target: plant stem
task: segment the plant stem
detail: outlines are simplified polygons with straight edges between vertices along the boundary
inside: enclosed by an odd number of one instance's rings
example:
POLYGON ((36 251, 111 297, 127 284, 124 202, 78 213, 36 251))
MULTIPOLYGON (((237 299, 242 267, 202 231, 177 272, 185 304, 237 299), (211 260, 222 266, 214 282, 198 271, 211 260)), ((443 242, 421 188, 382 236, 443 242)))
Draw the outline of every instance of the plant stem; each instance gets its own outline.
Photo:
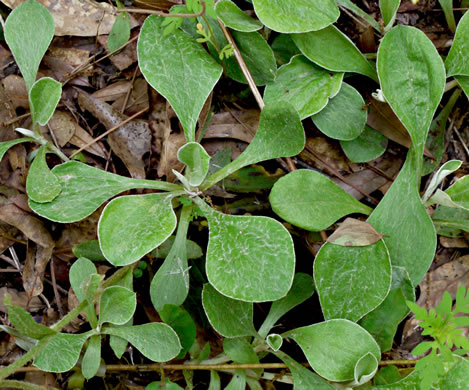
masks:
POLYGON ((44 390, 44 387, 30 383, 17 380, 2 380, 4 381, 0 381, 0 388, 11 388, 29 390, 44 390))
POLYGON ((126 8, 118 9, 115 11, 119 12, 125 12, 143 14, 147 14, 156 15, 162 17, 174 17, 189 18, 193 18, 200 17, 204 15, 206 11, 206 5, 204 1, 205 0, 201 0, 200 5, 201 3, 202 9, 200 12, 191 14, 177 13, 172 14, 161 11, 155 10, 144 9, 134 8, 126 8))

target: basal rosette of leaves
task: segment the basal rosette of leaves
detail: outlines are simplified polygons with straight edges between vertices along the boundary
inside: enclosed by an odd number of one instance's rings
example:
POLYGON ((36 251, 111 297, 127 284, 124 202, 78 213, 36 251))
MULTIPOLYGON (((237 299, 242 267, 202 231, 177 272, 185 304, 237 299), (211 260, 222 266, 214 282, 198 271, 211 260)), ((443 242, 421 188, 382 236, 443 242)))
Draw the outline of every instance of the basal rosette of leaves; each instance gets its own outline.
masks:
MULTIPOLYGON (((111 348, 119 359, 129 343, 150 361, 163 362, 192 353, 197 330, 191 315, 182 308, 191 291, 188 227, 195 216, 207 219, 209 234, 205 257, 206 282, 201 293, 201 306, 211 326, 224 338, 224 360, 242 364, 256 364, 268 351, 287 364, 296 389, 332 389, 331 381, 345 388, 385 388, 371 384, 382 353, 390 349, 398 325, 407 314, 406 300, 415 300, 413 288, 423 279, 432 262, 436 247, 435 226, 425 207, 436 205, 468 211, 469 182, 465 176, 444 191, 437 189, 443 179, 461 167, 461 161, 448 161, 434 174, 423 197, 419 193, 425 142, 445 89, 447 70, 462 86, 467 76, 467 15, 460 19, 454 45, 444 63, 430 40, 418 28, 393 25, 399 5, 394 1, 380 1, 385 26, 375 62, 369 60, 334 24, 341 13, 335 1, 254 0, 251 17, 230 0, 200 2, 192 0, 177 8, 178 13, 200 13, 203 5, 207 12, 197 18, 180 19, 149 15, 141 27, 137 48, 139 69, 149 84, 170 103, 180 122, 187 142, 177 151, 177 158, 185 167, 184 173, 173 171, 179 183, 127 178, 75 161, 67 161, 49 170, 45 156, 49 152, 65 157, 41 136, 38 127, 47 124, 61 97, 62 85, 49 77, 35 81, 40 62, 53 37, 54 24, 48 10, 33 0, 18 5, 5 22, 5 37, 27 85, 34 131, 19 129, 29 137, 0 143, 0 158, 17 143, 34 142, 40 144, 25 184, 30 208, 40 216, 60 224, 81 221, 105 204, 98 223, 97 255, 119 269, 108 280, 98 273, 95 264, 83 255, 70 268, 70 284, 80 304, 68 317, 52 327, 39 326, 25 310, 8 303, 11 328, 2 326, 9 334, 26 336, 34 341, 28 355, 42 371, 67 372, 80 361, 82 374, 89 380, 102 368, 101 347, 108 335, 111 348), (326 230, 351 213, 362 220, 345 220, 318 252, 309 273, 295 273, 296 257, 294 241, 285 224, 273 217, 228 215, 215 210, 205 196, 208 190, 244 167, 269 160, 297 156, 306 145, 302 120, 310 117, 320 133, 340 141, 346 154, 357 162, 366 161, 384 153, 383 136, 367 126, 367 114, 363 94, 343 79, 354 74, 368 77, 408 131, 411 141, 406 161, 387 193, 374 209, 349 194, 323 174, 311 169, 297 169, 276 180, 268 199, 277 217, 299 228, 313 232, 326 230), (198 138, 197 124, 200 113, 223 73, 234 82, 266 85, 257 131, 251 142, 238 157, 215 170, 212 159, 198 138), (149 287, 150 299, 163 321, 133 325, 137 302, 133 286, 133 270, 139 260, 165 243, 170 245, 149 287), (325 321, 278 333, 273 329, 288 312, 309 299, 316 290, 325 321), (291 34, 289 60, 277 70, 273 50, 264 34, 268 30, 291 34), (60 333, 65 324, 83 311, 92 330, 77 334, 60 333), (282 351, 286 339, 296 341, 313 371, 306 368, 282 351), (254 325, 254 303, 273 302, 260 327, 254 325), (136 188, 155 191, 139 195, 119 195, 136 188), (230 55, 233 51, 247 59, 244 65, 230 55), (244 68, 253 74, 250 83, 244 68)), ((259 388, 260 371, 251 374, 238 369, 227 388, 259 388)), ((129 38, 128 14, 123 13, 116 21, 112 46, 116 48, 129 38)), ((434 380, 442 382, 468 374, 467 365, 451 358, 450 367, 434 380)), ((416 383, 415 373, 403 381, 403 389, 416 383)), ((219 389, 220 379, 214 370, 210 384, 219 389)), ((433 356, 418 368, 436 366, 433 356)), ((199 350, 198 362, 208 358, 208 353, 199 350)), ((339 5, 360 13, 345 0, 339 5)), ((449 314, 446 295, 444 307, 438 314, 449 314)), ((13 366, 0 379, 15 372, 13 366)), ((457 339, 465 351, 468 345, 457 339)))

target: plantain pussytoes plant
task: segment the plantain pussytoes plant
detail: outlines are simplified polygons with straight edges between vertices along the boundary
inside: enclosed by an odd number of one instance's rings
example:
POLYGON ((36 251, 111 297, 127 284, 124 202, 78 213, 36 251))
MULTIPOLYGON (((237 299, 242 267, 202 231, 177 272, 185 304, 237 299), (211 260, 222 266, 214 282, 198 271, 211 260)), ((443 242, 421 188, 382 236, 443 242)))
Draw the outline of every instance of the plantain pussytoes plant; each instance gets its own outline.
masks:
MULTIPOLYGON (((411 26, 393 26, 399 1, 379 1, 386 27, 371 22, 377 33, 384 35, 373 63, 334 25, 340 14, 338 4, 365 18, 362 11, 348 1, 320 0, 252 0, 256 20, 229 0, 214 2, 192 0, 172 10, 179 15, 207 11, 198 17, 180 18, 148 16, 141 28, 137 48, 139 69, 149 84, 170 103, 184 129, 185 143, 176 154, 185 167, 184 174, 174 170, 178 183, 124 177, 75 161, 67 161, 49 170, 45 157, 47 151, 64 154, 41 136, 39 126, 48 122, 60 98, 61 85, 50 79, 35 81, 38 66, 53 37, 53 21, 46 8, 34 0, 28 0, 17 7, 6 20, 5 37, 28 87, 33 124, 29 137, 0 143, 0 158, 15 144, 33 139, 43 145, 31 166, 27 186, 30 207, 37 215, 57 223, 71 223, 83 220, 105 204, 98 222, 98 242, 93 251, 118 269, 107 281, 99 273, 84 245, 70 270, 70 284, 80 304, 52 328, 37 324, 27 312, 7 301, 10 326, 1 329, 17 337, 27 354, 0 372, 0 381, 31 360, 42 371, 67 372, 80 362, 83 377, 90 379, 106 366, 101 357, 102 342, 106 337, 117 358, 122 358, 129 342, 150 361, 164 362, 190 355, 192 364, 225 363, 256 364, 270 352, 288 366, 295 389, 359 388, 363 389, 414 388, 419 378, 415 373, 393 385, 378 385, 373 382, 383 352, 390 350, 399 324, 409 313, 406 302, 425 323, 435 343, 416 348, 432 347, 432 353, 417 368, 416 374, 440 361, 440 356, 453 359, 451 341, 467 353, 467 347, 450 326, 442 339, 434 330, 461 321, 451 315, 447 294, 437 312, 423 315, 415 305, 414 288, 422 281, 433 260, 436 247, 436 228, 450 224, 467 231, 469 227, 449 214, 433 221, 425 208, 436 206, 468 211, 468 180, 465 176, 444 191, 438 188, 445 177, 459 169, 461 161, 448 161, 439 168, 443 151, 435 163, 424 159, 428 131, 444 124, 457 99, 468 90, 469 67, 459 53, 468 51, 469 21, 467 14, 460 19, 452 47, 445 62, 423 32, 411 26), (361 220, 348 218, 318 251, 310 273, 295 272, 296 259, 294 241, 284 224, 272 217, 227 215, 213 208, 206 193, 229 176, 261 161, 297 156, 304 149, 305 137, 302 121, 310 117, 320 132, 338 141, 348 157, 357 163, 372 160, 384 153, 383 136, 368 126, 363 95, 343 78, 356 74, 369 80, 409 132, 410 145, 405 164, 384 197, 374 209, 355 199, 322 173, 307 169, 293 170, 274 183, 269 199, 273 211, 287 223, 310 232, 326 230, 346 215, 360 215, 361 220), (202 108, 222 75, 250 86, 262 108, 255 137, 238 157, 219 166, 201 144, 197 124, 202 108), (223 353, 209 360, 209 349, 196 346, 194 321, 183 307, 191 289, 189 224, 196 215, 208 220, 209 234, 204 263, 206 281, 201 296, 203 310, 211 326, 223 337, 223 353), (133 285, 133 270, 142 257, 167 245, 165 255, 151 282, 149 296, 162 321, 132 325, 137 303, 133 285), (272 330, 290 310, 308 300, 316 291, 325 321, 279 333, 272 330), (91 330, 76 334, 62 333, 63 327, 84 311, 91 330), (312 369, 308 369, 281 350, 286 340, 297 343, 312 369), (254 327, 254 303, 273 302, 260 327, 254 327), (454 92, 443 110, 434 118, 445 91, 447 77, 454 77, 454 92), (419 190, 422 174, 434 173, 422 200, 419 190), (283 43, 285 60, 278 70, 273 48, 283 43), (269 30, 277 34, 272 47, 264 37, 269 30), (146 194, 118 195, 134 189, 150 190, 146 194), (261 97, 256 86, 266 86, 261 97)), ((261 389, 260 379, 270 373, 259 370, 235 370, 226 389, 261 389)), ((423 380, 422 388, 467 376, 469 363, 462 358, 450 369, 423 380)), ((219 374, 211 370, 210 389, 222 388, 219 374)), ((466 298, 458 291, 459 302, 466 298)))

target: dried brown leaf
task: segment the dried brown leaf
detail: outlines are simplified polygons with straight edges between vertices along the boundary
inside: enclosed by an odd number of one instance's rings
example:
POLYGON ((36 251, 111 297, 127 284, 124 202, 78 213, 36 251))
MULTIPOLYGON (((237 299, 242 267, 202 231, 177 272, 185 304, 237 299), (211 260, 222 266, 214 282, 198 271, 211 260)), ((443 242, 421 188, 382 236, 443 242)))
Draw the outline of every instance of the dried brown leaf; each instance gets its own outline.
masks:
POLYGON ((344 222, 340 226, 332 235, 328 237, 327 242, 333 243, 337 245, 346 246, 363 246, 372 245, 384 237, 384 235, 380 234, 370 223, 352 218, 346 218, 344 222))
MULTIPOLYGON (((85 130, 80 126, 74 122, 75 124, 75 131, 73 136, 69 142, 73 145, 81 148, 93 141, 93 137, 85 130)), ((88 152, 103 158, 107 157, 102 148, 96 143, 95 143, 85 148, 87 149, 84 149, 88 152)))
POLYGON ((25 83, 22 77, 15 75, 10 75, 2 80, 2 84, 6 94, 11 103, 15 109, 19 107, 29 109, 29 104, 28 95, 25 83))
MULTIPOLYGON (((125 108, 125 112, 129 115, 132 115, 148 107, 149 106, 148 83, 143 78, 139 78, 135 80, 135 81, 128 100, 125 108)), ((112 105, 117 110, 121 111, 127 94, 128 88, 125 93, 115 101, 112 105)))
MULTIPOLYGON (((111 63, 115 66, 121 71, 125 70, 133 64, 137 62, 138 59, 137 54, 137 42, 133 41, 127 45, 123 50, 118 53, 110 57, 111 63)), ((108 36, 98 36, 98 41, 101 45, 105 47, 109 53, 107 42, 108 40, 108 36)))
POLYGON ((228 138, 237 139, 247 143, 250 143, 255 134, 259 124, 259 110, 255 109, 245 110, 246 111, 232 110, 217 113, 212 118, 205 134, 204 138, 228 138))
POLYGON ((53 115, 48 124, 49 129, 52 131, 60 147, 64 146, 69 142, 70 142, 76 131, 77 125, 74 119, 70 114, 60 111, 56 111, 53 115))
POLYGON ((44 306, 40 300, 40 299, 36 297, 30 298, 27 293, 18 291, 12 288, 2 287, 0 289, 0 312, 7 313, 7 307, 3 303, 4 299, 6 298, 7 294, 11 296, 11 304, 19 306, 30 311, 37 311, 43 308, 44 306))
POLYGON ((23 287, 30 297, 39 296, 43 290, 43 281, 45 269, 51 258, 53 251, 53 247, 43 247, 39 245, 30 244, 28 247, 27 253, 22 275, 23 287))

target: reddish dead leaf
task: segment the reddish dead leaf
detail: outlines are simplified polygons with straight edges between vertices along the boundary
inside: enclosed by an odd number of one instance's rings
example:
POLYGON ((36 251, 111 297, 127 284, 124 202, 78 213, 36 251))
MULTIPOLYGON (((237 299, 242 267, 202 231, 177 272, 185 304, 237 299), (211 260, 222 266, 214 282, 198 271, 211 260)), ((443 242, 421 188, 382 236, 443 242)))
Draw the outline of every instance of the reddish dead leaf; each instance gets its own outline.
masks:
POLYGON ((18 291, 12 288, 2 287, 0 289, 0 312, 7 313, 7 307, 3 303, 4 299, 6 298, 7 294, 11 296, 11 304, 19 306, 30 311, 37 311, 43 308, 44 306, 40 300, 40 299, 36 297, 30 298, 27 293, 18 291))
POLYGON ((327 242, 333 243, 337 245, 346 246, 367 246, 375 243, 384 237, 384 235, 380 234, 370 223, 352 218, 346 218, 344 222, 340 224, 340 226, 332 235, 328 237, 327 242))
POLYGON ((212 138, 228 138, 237 139, 245 142, 250 143, 255 134, 259 124, 259 110, 255 109, 252 109, 243 111, 235 110, 231 110, 218 113, 213 116, 210 122, 204 137, 205 139, 212 138))
MULTIPOLYGON (((132 177, 139 178, 145 178, 145 165, 142 159, 144 154, 150 152, 151 142, 151 132, 147 121, 135 119, 120 127, 108 135, 108 142, 113 152, 124 162, 132 177)), ((78 101, 83 110, 88 110, 108 129, 116 126, 128 118, 108 104, 84 92, 80 91, 78 101)))
POLYGON ((52 257, 53 247, 44 247, 30 243, 28 247, 22 275, 23 287, 30 297, 39 296, 43 290, 43 280, 46 267, 52 257))

